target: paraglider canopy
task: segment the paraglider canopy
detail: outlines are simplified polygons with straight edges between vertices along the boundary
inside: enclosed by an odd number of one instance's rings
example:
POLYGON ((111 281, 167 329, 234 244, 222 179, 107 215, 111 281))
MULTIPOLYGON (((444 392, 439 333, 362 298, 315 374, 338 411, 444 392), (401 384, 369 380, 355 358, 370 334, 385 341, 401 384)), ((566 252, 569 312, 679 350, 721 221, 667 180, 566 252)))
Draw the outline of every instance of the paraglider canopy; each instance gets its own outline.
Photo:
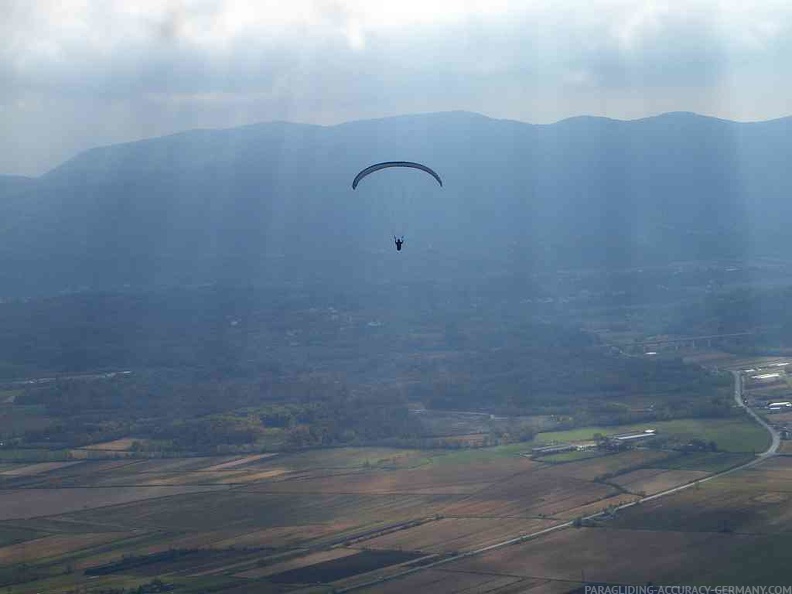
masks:
POLYGON ((434 177, 442 188, 443 183, 439 175, 432 169, 420 163, 405 161, 390 161, 375 164, 368 167, 359 172, 355 177, 352 184, 352 189, 355 189, 361 180, 370 174, 385 168, 398 167, 415 168, 423 171, 434 177))
POLYGON ((435 180, 441 188, 444 182, 435 171, 423 164, 409 161, 387 161, 368 166, 357 174, 351 184, 354 191, 360 182, 372 173, 391 168, 402 168, 419 170, 422 174, 410 175, 399 174, 392 177, 386 174, 374 176, 374 180, 366 183, 360 191, 365 195, 374 195, 383 199, 370 202, 376 214, 371 221, 388 222, 392 231, 399 231, 393 235, 396 250, 401 252, 404 241, 404 232, 411 222, 419 222, 423 228, 431 228, 432 217, 426 215, 439 206, 428 206, 429 201, 422 200, 428 185, 436 189, 435 180))

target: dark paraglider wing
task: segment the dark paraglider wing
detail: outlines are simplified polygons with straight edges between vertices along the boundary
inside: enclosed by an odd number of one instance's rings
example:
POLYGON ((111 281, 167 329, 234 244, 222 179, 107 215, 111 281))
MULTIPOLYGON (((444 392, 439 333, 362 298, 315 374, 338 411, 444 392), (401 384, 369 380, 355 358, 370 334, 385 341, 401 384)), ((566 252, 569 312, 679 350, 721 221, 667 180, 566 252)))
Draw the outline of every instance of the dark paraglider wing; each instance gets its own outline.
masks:
POLYGON ((352 184, 352 189, 355 189, 361 180, 370 174, 385 168, 398 167, 415 168, 423 171, 434 177, 441 187, 444 185, 439 175, 432 169, 420 163, 405 161, 390 161, 372 165, 359 172, 355 177, 352 184))

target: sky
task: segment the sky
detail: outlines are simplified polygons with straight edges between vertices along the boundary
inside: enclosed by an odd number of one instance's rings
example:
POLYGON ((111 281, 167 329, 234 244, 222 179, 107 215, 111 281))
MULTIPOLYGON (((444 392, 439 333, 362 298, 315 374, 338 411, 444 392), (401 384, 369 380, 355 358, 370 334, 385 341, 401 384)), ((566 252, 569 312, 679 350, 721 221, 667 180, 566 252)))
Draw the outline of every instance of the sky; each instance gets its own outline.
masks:
POLYGON ((792 3, 787 0, 679 0, 666 2, 622 0, 175 0, 0 0, 0 174, 39 175, 88 148, 198 128, 221 128, 277 120, 329 125, 354 120, 412 113, 463 110, 532 123, 549 123, 581 114, 631 120, 670 111, 687 111, 741 121, 765 120, 792 115, 792 3))

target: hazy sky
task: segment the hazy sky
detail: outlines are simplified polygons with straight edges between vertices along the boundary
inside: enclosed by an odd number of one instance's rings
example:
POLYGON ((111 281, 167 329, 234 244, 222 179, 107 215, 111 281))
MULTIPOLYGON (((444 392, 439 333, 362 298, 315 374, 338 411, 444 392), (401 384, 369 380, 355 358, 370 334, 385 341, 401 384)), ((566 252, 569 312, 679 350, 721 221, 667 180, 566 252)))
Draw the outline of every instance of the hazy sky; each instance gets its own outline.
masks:
POLYGON ((629 119, 680 109, 737 120, 763 120, 792 114, 792 1, 679 0, 666 2, 619 0, 446 0, 180 0, 0 0, 0 173, 38 174, 89 147, 199 127, 227 127, 260 121, 281 120, 328 124, 357 119, 416 112, 466 110, 535 123, 547 123, 575 115, 590 114, 629 119))

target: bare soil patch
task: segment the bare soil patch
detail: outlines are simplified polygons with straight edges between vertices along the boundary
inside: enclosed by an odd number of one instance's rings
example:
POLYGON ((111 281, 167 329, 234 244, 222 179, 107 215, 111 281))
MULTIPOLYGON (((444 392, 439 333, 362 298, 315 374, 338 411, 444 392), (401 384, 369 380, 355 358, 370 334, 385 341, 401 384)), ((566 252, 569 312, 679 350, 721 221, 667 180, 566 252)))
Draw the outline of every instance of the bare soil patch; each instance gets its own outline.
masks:
POLYGON ((203 471, 212 471, 225 470, 238 467, 244 465, 248 465, 275 457, 278 454, 272 453, 265 453, 263 454, 252 455, 210 466, 204 468, 203 471))
POLYGON ((526 472, 494 484, 445 508, 442 513, 447 516, 510 517, 551 516, 567 510, 598 501, 617 494, 618 490, 611 486, 589 482, 561 475, 551 468, 530 472, 526 472))
POLYGON ((381 568, 404 563, 419 558, 421 554, 399 551, 358 551, 357 554, 334 559, 289 570, 269 576, 270 582, 287 584, 298 583, 329 583, 359 574, 369 572, 381 568))
POLYGON ((594 480, 605 475, 614 475, 642 467, 648 467, 667 458, 668 454, 664 452, 647 450, 633 450, 615 454, 563 464, 556 465, 543 471, 550 475, 570 477, 583 480, 594 480))
POLYGON ((611 480, 632 493, 651 495, 660 492, 707 477, 711 474, 703 471, 681 470, 641 469, 617 477, 611 480))
MULTIPOLYGON (((238 489, 206 492, 134 503, 78 513, 74 517, 79 520, 142 528, 182 531, 207 531, 228 529, 241 532, 267 528, 328 523, 353 523, 358 526, 385 524, 435 515, 450 499, 444 496, 388 495, 287 495, 263 493, 238 489)), ((148 489, 201 489, 197 487, 149 487, 148 489)))
POLYGON ((0 548, 0 566, 6 566, 24 562, 29 563, 52 557, 56 557, 61 555, 128 537, 129 533, 120 533, 106 532, 106 533, 54 535, 0 548))
POLYGON ((128 452, 136 441, 143 443, 149 440, 130 437, 127 437, 118 439, 84 446, 78 449, 114 452, 128 452))
POLYGON ((0 520, 24 519, 39 516, 56 515, 74 511, 115 505, 136 501, 204 491, 207 487, 139 487, 137 488, 72 488, 30 489, 0 490, 0 520))
POLYGON ((359 554, 359 550, 351 548, 337 548, 326 551, 322 551, 302 556, 298 558, 239 573, 236 577, 242 577, 252 579, 270 576, 277 574, 334 560, 359 554))
POLYGON ((449 464, 434 464, 408 469, 359 471, 320 477, 297 477, 275 483, 266 483, 257 488, 275 493, 316 493, 379 494, 404 493, 419 494, 465 494, 474 492, 496 482, 506 479, 519 472, 531 467, 532 463, 528 460, 516 458, 495 463, 449 464))
POLYGON ((78 461, 67 461, 65 462, 46 462, 30 464, 19 464, 7 469, 0 471, 0 475, 7 477, 32 476, 41 474, 73 466, 82 463, 78 461))
POLYGON ((390 533, 361 543, 367 548, 391 550, 409 550, 433 553, 463 552, 505 540, 524 534, 540 530, 553 524, 555 522, 542 520, 525 520, 513 518, 500 519, 486 518, 447 518, 430 522, 415 527, 390 533))
POLYGON ((466 571, 538 577, 554 580, 580 580, 582 570, 587 581, 610 583, 644 584, 650 581, 657 583, 678 583, 701 574, 701 564, 708 562, 715 563, 722 547, 730 547, 734 542, 751 537, 713 533, 696 533, 617 530, 606 528, 564 530, 514 547, 507 547, 448 565, 448 569, 462 569, 466 571))

